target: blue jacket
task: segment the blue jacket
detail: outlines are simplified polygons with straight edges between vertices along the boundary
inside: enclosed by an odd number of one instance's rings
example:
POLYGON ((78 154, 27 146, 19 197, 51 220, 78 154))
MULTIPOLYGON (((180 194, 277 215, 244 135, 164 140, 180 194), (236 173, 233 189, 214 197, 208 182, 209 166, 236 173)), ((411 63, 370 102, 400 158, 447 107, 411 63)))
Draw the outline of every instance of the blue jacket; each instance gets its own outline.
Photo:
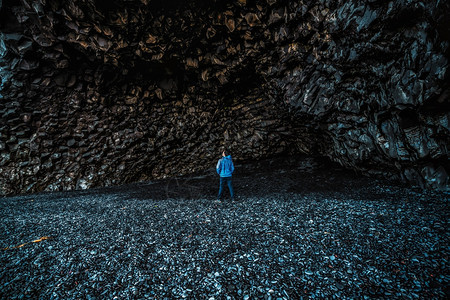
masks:
POLYGON ((234 170, 234 165, 232 161, 231 155, 227 156, 226 156, 220 159, 219 160, 216 167, 216 170, 220 177, 231 177, 234 170))

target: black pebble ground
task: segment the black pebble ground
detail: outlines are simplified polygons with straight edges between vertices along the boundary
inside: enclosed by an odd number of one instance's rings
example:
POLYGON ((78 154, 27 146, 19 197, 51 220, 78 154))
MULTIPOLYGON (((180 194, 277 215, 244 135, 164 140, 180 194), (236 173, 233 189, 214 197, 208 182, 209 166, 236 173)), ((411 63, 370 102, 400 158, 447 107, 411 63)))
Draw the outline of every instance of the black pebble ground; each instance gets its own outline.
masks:
POLYGON ((0 299, 313 299, 449 299, 449 193, 424 191, 368 178, 347 172, 317 159, 299 157, 284 160, 274 159, 236 166, 234 185, 239 198, 234 203, 226 200, 219 203, 215 200, 219 179, 211 172, 195 176, 86 191, 46 193, 0 199, 0 299))

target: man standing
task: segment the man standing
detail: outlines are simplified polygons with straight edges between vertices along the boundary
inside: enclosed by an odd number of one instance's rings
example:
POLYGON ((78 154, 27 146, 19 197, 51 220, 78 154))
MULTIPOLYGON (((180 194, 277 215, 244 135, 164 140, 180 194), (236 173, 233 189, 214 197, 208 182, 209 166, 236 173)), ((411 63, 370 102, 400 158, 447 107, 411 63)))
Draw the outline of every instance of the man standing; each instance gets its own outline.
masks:
POLYGON ((234 194, 232 184, 232 174, 234 170, 234 165, 230 154, 227 149, 222 152, 222 157, 218 162, 216 168, 216 170, 220 177, 220 184, 218 196, 218 201, 220 201, 223 191, 224 185, 227 184, 230 192, 231 199, 233 202, 234 198, 234 194))

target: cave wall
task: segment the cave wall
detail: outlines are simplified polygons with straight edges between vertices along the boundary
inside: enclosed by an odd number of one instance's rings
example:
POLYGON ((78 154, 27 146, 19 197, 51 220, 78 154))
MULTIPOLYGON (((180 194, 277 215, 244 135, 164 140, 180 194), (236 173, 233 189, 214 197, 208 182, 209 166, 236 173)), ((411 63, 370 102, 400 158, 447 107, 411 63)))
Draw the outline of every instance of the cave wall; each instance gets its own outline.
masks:
POLYGON ((449 100, 450 94, 448 68, 449 46, 449 3, 442 1, 192 1, 84 1, 2 0, 0 6, 0 195, 42 191, 80 189, 186 174, 213 167, 220 147, 228 146, 237 160, 244 161, 284 153, 320 154, 365 174, 403 180, 426 187, 448 188, 449 100))

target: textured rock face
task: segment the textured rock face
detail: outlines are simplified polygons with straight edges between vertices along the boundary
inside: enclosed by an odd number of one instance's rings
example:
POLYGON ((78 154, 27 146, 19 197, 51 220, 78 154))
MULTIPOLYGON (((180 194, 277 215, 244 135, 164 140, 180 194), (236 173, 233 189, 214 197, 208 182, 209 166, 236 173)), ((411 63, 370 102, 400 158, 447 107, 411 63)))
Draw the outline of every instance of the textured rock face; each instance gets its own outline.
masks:
POLYGON ((325 155, 345 166, 365 173, 399 179, 434 188, 448 187, 449 102, 450 92, 448 65, 449 49, 449 4, 444 1, 275 1, 146 1, 65 1, 0 1, 0 72, 2 80, 0 90, 0 194, 94 187, 185 174, 214 166, 220 146, 229 146, 238 160, 248 160, 276 154, 298 152, 325 155))

